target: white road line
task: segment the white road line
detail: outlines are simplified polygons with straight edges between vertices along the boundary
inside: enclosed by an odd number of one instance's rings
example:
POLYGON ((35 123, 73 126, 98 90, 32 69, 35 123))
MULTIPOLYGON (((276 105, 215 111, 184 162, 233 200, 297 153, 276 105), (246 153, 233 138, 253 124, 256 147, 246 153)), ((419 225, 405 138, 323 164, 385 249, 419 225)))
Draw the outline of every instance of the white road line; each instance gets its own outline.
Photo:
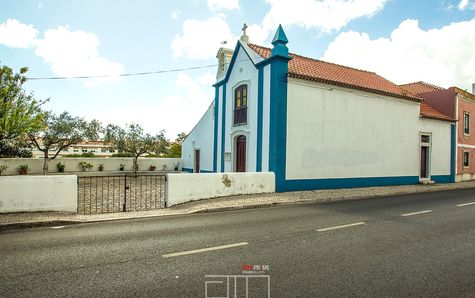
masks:
POLYGON ((468 202, 470 203, 466 203, 455 205, 458 207, 466 206, 471 205, 475 205, 475 202, 468 202))
POLYGON ((179 256, 193 254, 218 250, 248 245, 248 243, 246 242, 241 242, 239 243, 229 244, 225 245, 212 247, 187 251, 180 252, 162 255, 163 258, 166 258, 179 256))
POLYGON ((51 229, 61 229, 65 227, 66 226, 54 226, 56 227, 51 227, 51 229))
POLYGON ((425 211, 421 211, 409 213, 402 214, 400 215, 404 217, 411 216, 420 214, 429 213, 433 211, 431 210, 423 210, 425 211))
POLYGON ((357 226, 366 224, 366 222, 356 222, 358 223, 354 223, 342 225, 330 227, 325 228, 317 229, 318 232, 321 232, 333 230, 345 228, 357 226))

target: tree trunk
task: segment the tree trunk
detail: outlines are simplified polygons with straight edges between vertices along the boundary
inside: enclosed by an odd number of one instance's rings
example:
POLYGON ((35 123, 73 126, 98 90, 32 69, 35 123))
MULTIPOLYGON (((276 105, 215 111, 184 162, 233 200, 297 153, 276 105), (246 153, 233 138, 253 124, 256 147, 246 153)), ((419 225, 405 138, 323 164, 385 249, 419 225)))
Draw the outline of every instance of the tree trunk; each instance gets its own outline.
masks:
POLYGON ((48 171, 49 160, 48 151, 46 151, 44 152, 44 156, 43 173, 45 175, 47 175, 48 171))
POLYGON ((138 156, 134 156, 133 161, 133 173, 136 174, 138 170, 138 156))

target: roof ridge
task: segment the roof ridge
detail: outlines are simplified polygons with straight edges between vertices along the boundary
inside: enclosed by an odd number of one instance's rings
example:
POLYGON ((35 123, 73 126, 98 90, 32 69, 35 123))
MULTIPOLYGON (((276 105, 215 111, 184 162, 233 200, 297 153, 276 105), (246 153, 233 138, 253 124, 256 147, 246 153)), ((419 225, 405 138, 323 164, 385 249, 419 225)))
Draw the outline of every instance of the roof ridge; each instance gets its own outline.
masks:
POLYGON ((433 84, 422 81, 416 81, 418 82, 414 82, 398 85, 401 86, 406 86, 416 84, 420 84, 437 89, 442 90, 443 90, 447 89, 433 84))
MULTIPOLYGON (((357 68, 344 65, 319 59, 306 56, 290 52, 289 55, 296 56, 302 58, 316 61, 328 64, 334 65, 345 68, 358 71, 379 75, 375 72, 367 70, 357 68)), ((260 47, 260 48, 270 50, 268 51, 272 51, 272 49, 268 47, 263 46, 251 43, 248 43, 248 45, 260 47)))

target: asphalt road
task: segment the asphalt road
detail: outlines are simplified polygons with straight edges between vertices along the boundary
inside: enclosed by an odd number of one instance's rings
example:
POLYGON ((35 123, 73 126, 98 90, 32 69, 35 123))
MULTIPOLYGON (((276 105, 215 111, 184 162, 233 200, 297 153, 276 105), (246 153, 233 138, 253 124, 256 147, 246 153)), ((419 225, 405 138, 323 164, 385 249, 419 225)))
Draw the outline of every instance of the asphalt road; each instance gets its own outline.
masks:
POLYGON ((475 199, 475 190, 452 191, 323 204, 309 204, 261 209, 161 218, 154 218, 9 231, 0 233, 0 297, 127 297, 132 296, 177 297, 205 297, 205 282, 207 282, 208 297, 226 296, 226 284, 230 282, 230 297, 234 297, 234 284, 239 297, 245 297, 246 281, 245 277, 229 278, 209 277, 205 275, 243 275, 243 265, 268 265, 259 277, 247 277, 248 297, 267 297, 267 281, 270 285, 270 297, 475 297, 475 199), (212 248, 208 252, 199 249, 212 248))

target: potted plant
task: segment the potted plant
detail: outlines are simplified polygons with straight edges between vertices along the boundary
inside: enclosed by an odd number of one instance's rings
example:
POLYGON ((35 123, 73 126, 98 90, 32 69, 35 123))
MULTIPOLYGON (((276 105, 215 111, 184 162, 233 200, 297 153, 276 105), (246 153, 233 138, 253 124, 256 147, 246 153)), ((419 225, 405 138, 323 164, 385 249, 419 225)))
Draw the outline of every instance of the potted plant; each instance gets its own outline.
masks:
POLYGON ((119 167, 120 172, 121 171, 124 171, 125 167, 125 165, 121 163, 119 167))
POLYGON ((1 176, 3 171, 4 171, 9 167, 7 165, 3 164, 4 165, 0 165, 0 176, 1 176))
POLYGON ((178 171, 179 167, 179 163, 177 163, 174 168, 175 171, 178 171))
POLYGON ((152 165, 150 165, 149 170, 151 171, 155 171, 156 170, 156 166, 152 165))
POLYGON ((162 167, 162 171, 166 171, 167 169, 167 165, 164 164, 162 167))
POLYGON ((58 162, 56 166, 57 166, 58 172, 64 172, 65 168, 65 165, 60 162, 58 162))
POLYGON ((24 165, 20 165, 18 169, 19 169, 19 174, 22 175, 27 175, 28 169, 28 165, 26 164, 22 164, 24 165))
POLYGON ((103 164, 99 164, 98 169, 99 171, 103 171, 104 169, 104 165, 103 164))
POLYGON ((79 165, 82 171, 85 171, 89 169, 93 168, 93 165, 84 161, 83 161, 79 163, 79 165))

